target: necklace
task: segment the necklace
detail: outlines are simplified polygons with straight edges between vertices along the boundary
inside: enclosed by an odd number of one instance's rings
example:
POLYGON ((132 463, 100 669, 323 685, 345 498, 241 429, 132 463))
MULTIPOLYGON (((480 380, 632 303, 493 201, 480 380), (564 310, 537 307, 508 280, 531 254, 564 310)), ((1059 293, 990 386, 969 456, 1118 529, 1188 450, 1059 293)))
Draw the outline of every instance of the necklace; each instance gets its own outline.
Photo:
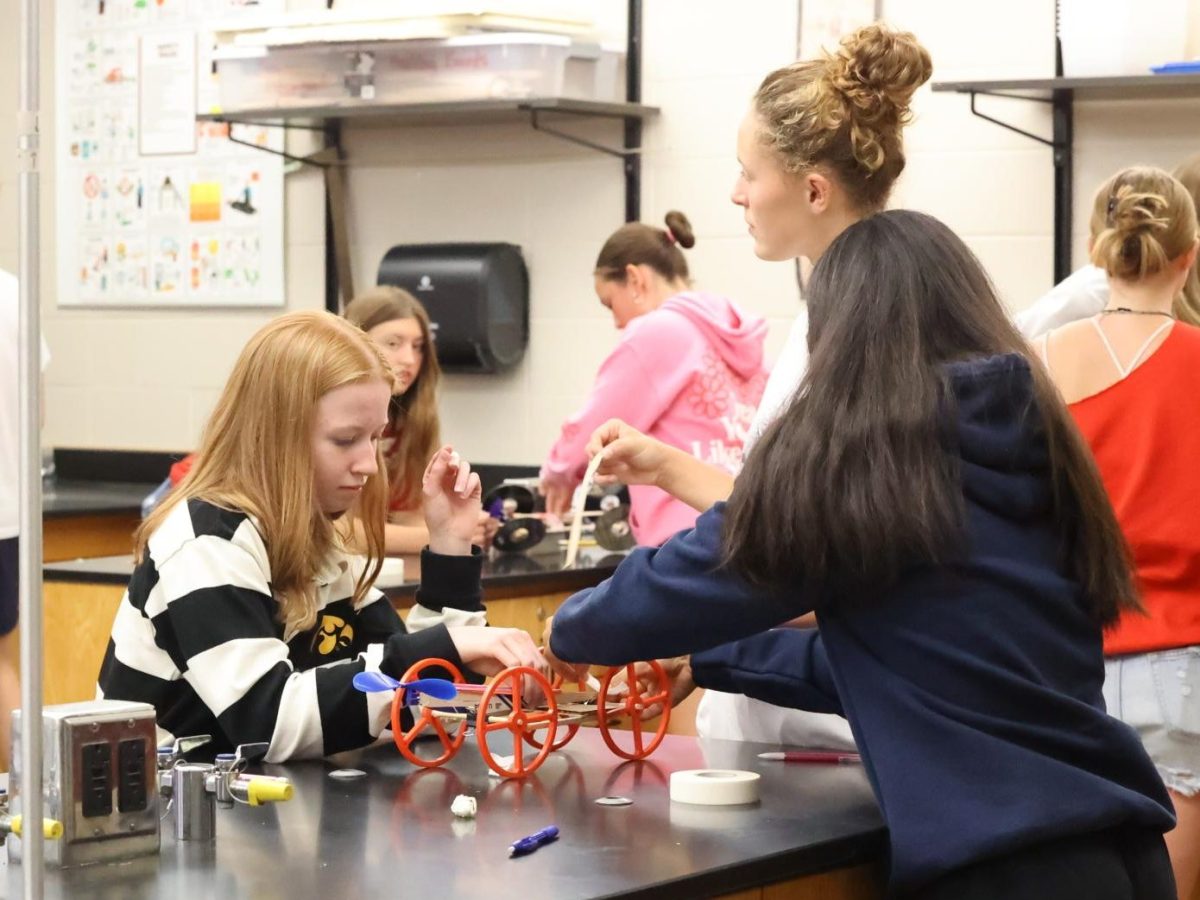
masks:
POLYGON ((1175 315, 1168 312, 1153 310, 1138 310, 1127 307, 1116 307, 1103 309, 1100 315, 1113 314, 1148 315, 1163 316, 1173 320, 1177 319, 1175 315))

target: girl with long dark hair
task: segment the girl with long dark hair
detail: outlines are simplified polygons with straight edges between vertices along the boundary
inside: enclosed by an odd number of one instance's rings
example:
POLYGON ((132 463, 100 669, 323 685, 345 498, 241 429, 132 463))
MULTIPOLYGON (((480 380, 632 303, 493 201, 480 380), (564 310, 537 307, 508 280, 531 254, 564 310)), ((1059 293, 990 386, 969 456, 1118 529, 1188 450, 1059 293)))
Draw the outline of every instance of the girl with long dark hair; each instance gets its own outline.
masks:
POLYGON ((891 210, 852 224, 833 241, 815 268, 809 292, 809 367, 791 402, 751 452, 731 496, 658 550, 636 549, 607 582, 570 598, 551 622, 548 646, 553 662, 612 664, 689 653, 695 683, 796 707, 844 714, 849 721, 890 833, 891 886, 895 895, 928 898, 1172 898, 1175 890, 1161 833, 1174 824, 1169 797, 1135 733, 1104 712, 1101 628, 1138 605, 1123 540, 1094 464, 1048 375, 1012 325, 979 262, 949 229, 924 213, 891 210), (816 613, 819 629, 776 628, 807 611, 816 613))

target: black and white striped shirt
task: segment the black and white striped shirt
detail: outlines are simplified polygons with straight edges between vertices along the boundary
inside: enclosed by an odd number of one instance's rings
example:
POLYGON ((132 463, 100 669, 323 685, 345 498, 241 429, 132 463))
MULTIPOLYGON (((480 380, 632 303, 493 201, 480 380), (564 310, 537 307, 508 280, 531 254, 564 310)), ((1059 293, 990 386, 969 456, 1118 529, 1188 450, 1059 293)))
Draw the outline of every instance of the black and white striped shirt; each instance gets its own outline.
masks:
POLYGON ((363 694, 350 684, 355 673, 376 669, 398 678, 414 661, 437 656, 462 667, 445 625, 485 624, 479 585, 480 557, 444 557, 425 552, 422 561, 423 583, 406 628, 387 598, 374 588, 356 608, 352 602, 356 571, 351 558, 339 551, 326 561, 317 576, 317 624, 309 630, 287 635, 278 618, 279 605, 272 593, 267 548, 251 517, 192 498, 178 504, 150 537, 144 559, 136 568, 117 613, 99 679, 99 696, 151 703, 157 710, 160 745, 178 736, 212 734, 212 752, 231 750, 240 743, 269 742, 268 762, 317 757, 370 744, 388 727, 390 693, 363 694))

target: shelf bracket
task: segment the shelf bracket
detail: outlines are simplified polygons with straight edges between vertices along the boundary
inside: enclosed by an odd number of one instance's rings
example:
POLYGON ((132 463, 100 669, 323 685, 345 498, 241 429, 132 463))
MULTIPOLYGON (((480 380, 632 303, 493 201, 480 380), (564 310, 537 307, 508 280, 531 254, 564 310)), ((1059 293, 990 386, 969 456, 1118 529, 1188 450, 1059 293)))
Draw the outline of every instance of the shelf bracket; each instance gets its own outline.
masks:
MULTIPOLYGON (((976 97, 979 92, 970 91, 970 112, 977 117, 1010 131, 1014 132, 1056 150, 1064 149, 1062 144, 1052 139, 1048 139, 1005 122, 979 111, 976 107, 976 97)), ((1053 101, 1041 98, 999 93, 982 92, 989 96, 998 96, 1035 102, 1052 103, 1053 101)))
MULTIPOLYGON (((580 137, 547 125, 540 120, 539 115, 542 111, 535 107, 527 107, 530 117, 530 122, 533 129, 575 144, 624 160, 642 153, 641 148, 616 148, 580 137)), ((578 115, 588 115, 580 113, 572 113, 578 115)), ((559 112, 567 112, 563 110, 555 110, 559 112)))
POLYGON ((303 165, 309 165, 325 170, 337 164, 319 159, 324 150, 312 156, 300 156, 283 151, 261 145, 235 137, 232 133, 226 136, 230 142, 272 155, 303 165))
POLYGON ((251 125, 259 127, 280 128, 286 130, 326 131, 322 128, 291 123, 277 122, 242 122, 233 119, 217 118, 213 122, 227 125, 230 129, 226 136, 229 142, 261 152, 267 153, 301 165, 309 165, 323 169, 336 165, 336 161, 330 161, 323 150, 309 156, 299 156, 285 151, 263 146, 237 137, 233 133, 233 126, 239 124, 251 125))
POLYGON ((328 126, 317 127, 294 123, 274 122, 241 122, 231 119, 218 118, 213 120, 231 126, 226 138, 232 143, 282 158, 288 161, 317 168, 323 172, 326 200, 326 263, 327 267, 326 308, 339 313, 339 295, 345 303, 354 297, 354 290, 350 259, 346 187, 342 172, 344 164, 339 130, 328 126), (234 123, 294 130, 322 131, 326 137, 326 146, 307 156, 301 156, 261 145, 236 137, 231 131, 234 123))

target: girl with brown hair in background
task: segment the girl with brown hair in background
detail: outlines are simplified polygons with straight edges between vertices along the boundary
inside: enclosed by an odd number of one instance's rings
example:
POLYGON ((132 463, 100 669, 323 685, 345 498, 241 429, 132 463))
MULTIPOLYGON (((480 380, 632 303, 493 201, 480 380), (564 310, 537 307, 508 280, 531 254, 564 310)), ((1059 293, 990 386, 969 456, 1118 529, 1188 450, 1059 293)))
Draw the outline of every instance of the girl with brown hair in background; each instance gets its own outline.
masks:
MULTIPOLYGON (((348 304, 343 314, 378 344, 392 368, 396 380, 383 441, 389 488, 388 519, 384 532, 386 553, 391 555, 419 553, 428 541, 428 534, 420 515, 420 476, 440 441, 437 395, 441 374, 428 313, 410 292, 394 286, 379 285, 359 295, 348 304)), ((496 530, 497 521, 485 513, 481 515, 474 537, 476 545, 487 546, 496 530)))

